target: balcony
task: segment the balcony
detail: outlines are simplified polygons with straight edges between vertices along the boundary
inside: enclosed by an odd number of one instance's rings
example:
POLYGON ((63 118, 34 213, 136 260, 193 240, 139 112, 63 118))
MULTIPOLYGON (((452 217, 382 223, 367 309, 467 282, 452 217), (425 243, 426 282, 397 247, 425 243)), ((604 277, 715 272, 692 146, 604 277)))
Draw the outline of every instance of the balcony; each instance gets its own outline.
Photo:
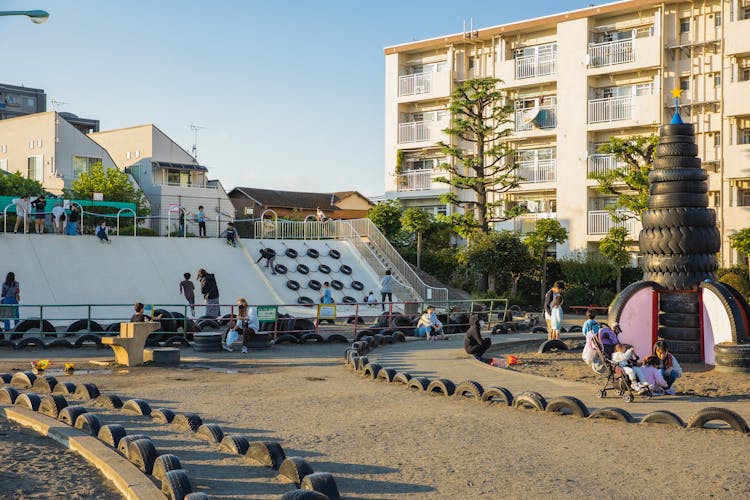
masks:
POLYGON ((447 71, 441 71, 404 75, 400 76, 398 82, 398 102, 410 102, 427 99, 432 99, 442 97, 448 97, 450 94, 450 73, 447 71))
POLYGON ((723 104, 726 116, 750 115, 750 101, 747 97, 750 93, 750 81, 736 81, 732 82, 728 82, 725 87, 725 94, 723 100, 723 104))
POLYGON ((750 52, 750 37, 747 36, 748 31, 750 31, 750 19, 739 19, 725 23, 725 31, 723 39, 725 44, 725 54, 729 55, 740 54, 744 54, 750 52))
POLYGON ((589 44, 589 48, 588 52, 589 56, 590 66, 595 68, 598 67, 607 66, 632 62, 634 59, 634 39, 626 39, 622 40, 589 44))
POLYGON ((531 56, 519 57, 515 59, 515 79, 524 79, 550 75, 556 74, 557 70, 556 64, 557 60, 556 54, 547 54, 538 56, 535 55, 531 56))
POLYGON ((614 97, 589 100, 588 113, 588 123, 592 124, 597 123, 625 120, 631 119, 633 115, 633 99, 630 95, 625 97, 614 97))
POLYGON ((597 176, 605 173, 625 166, 624 162, 617 160, 613 154, 597 154, 593 154, 588 157, 588 169, 587 171, 588 175, 596 174, 597 176))
POLYGON ((556 127, 556 106, 541 106, 537 108, 531 108, 517 109, 515 113, 515 130, 518 132, 531 130, 535 128, 540 129, 551 129, 556 127))
POLYGON ((626 72, 641 68, 659 67, 661 50, 659 36, 649 36, 644 37, 589 44, 588 53, 589 67, 589 74, 594 75, 616 72, 626 72))
POLYGON ((557 218, 556 212, 545 212, 541 213, 529 213, 518 216, 513 219, 514 230, 520 234, 525 235, 535 230, 537 220, 545 218, 557 218))
MULTIPOLYGON (((434 189, 433 184, 436 177, 440 176, 443 172, 431 169, 425 169, 423 170, 418 170, 410 171, 397 175, 397 191, 402 192, 421 191, 434 189)), ((443 186, 447 188, 447 184, 439 184, 439 186, 443 186)))
POLYGON ((556 180, 556 159, 549 159, 545 160, 524 160, 517 163, 518 167, 516 171, 517 175, 522 178, 521 183, 529 183, 552 182, 556 180))
POLYGON ((425 73, 421 74, 404 75, 399 77, 399 96, 404 96, 427 93, 431 92, 432 86, 432 81, 433 73, 425 73))
MULTIPOLYGON (((587 233, 590 235, 603 235, 608 233, 611 228, 622 225, 626 227, 629 237, 633 238, 637 235, 636 230, 638 225, 636 220, 632 218, 622 221, 614 221, 609 211, 604 210, 588 211, 588 229, 587 233)), ((619 211, 615 213, 624 215, 630 213, 625 211, 619 211)))
POLYGON ((432 145, 444 137, 442 130, 448 126, 447 121, 421 121, 419 122, 407 122, 399 124, 398 137, 398 144, 428 143, 432 145))

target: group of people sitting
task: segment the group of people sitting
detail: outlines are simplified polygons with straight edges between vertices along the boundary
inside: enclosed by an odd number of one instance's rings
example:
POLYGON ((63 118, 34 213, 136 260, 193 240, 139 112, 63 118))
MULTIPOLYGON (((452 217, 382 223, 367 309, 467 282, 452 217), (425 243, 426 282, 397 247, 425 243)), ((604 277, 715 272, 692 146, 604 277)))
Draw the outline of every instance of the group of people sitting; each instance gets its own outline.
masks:
POLYGON ((589 310, 583 328, 583 332, 586 337, 586 342, 582 355, 583 360, 598 373, 604 372, 607 363, 612 363, 621 369, 629 379, 634 389, 639 393, 649 392, 653 394, 675 394, 674 383, 682 374, 682 370, 675 356, 669 352, 668 344, 664 341, 658 341, 654 344, 651 354, 641 361, 631 345, 620 342, 618 336, 621 331, 616 323, 612 329, 595 321, 595 311, 589 310))

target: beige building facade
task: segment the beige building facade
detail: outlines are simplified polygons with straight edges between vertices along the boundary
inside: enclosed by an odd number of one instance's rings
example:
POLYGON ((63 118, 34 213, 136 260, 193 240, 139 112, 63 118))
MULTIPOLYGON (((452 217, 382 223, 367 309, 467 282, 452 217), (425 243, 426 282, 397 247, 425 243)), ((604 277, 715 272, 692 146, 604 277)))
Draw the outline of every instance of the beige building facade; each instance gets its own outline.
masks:
MULTIPOLYGON (((695 124, 700 157, 709 175, 709 204, 715 208, 722 237, 722 266, 739 263, 745 259, 730 248, 728 236, 750 224, 750 98, 750 0, 661 1, 631 0, 385 48, 385 166, 386 198, 398 198, 405 206, 418 206, 436 213, 450 213, 454 208, 441 203, 438 198, 450 188, 433 180, 442 173, 436 166, 447 161, 435 143, 450 140, 442 131, 449 123, 448 105, 451 91, 466 78, 498 77, 514 108, 512 140, 523 184, 504 196, 505 205, 523 204, 529 213, 495 225, 499 229, 513 229, 523 233, 532 230, 538 217, 555 217, 569 230, 569 240, 556 249, 559 256, 598 247, 598 241, 613 225, 607 209, 615 201, 598 193, 588 174, 618 167, 615 158, 597 152, 598 145, 613 137, 658 133, 658 126, 670 121, 675 106, 669 92, 677 86, 684 90, 679 108, 684 121, 695 124)), ((636 248, 640 223, 630 221, 626 223, 636 248)))

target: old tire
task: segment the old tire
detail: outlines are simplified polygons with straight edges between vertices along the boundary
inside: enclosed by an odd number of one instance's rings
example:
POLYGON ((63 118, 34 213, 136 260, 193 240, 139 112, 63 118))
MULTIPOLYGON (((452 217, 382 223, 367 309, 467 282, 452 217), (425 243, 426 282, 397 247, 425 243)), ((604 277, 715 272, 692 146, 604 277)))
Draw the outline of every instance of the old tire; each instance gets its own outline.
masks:
POLYGON ((351 275, 352 273, 352 269, 350 266, 346 265, 341 265, 339 268, 339 270, 342 274, 347 275, 351 275))
POLYGON ((333 476, 329 473, 313 473, 304 477, 301 484, 301 489, 306 490, 312 490, 323 494, 331 500, 340 500, 340 494, 333 476))
POLYGON ((191 412, 182 412, 175 415, 172 421, 171 425, 179 429, 195 433, 202 424, 202 420, 199 415, 191 412))
POLYGON ((166 497, 171 500, 183 500, 186 495, 192 492, 188 475, 183 469, 167 471, 161 481, 161 488, 166 497))
POLYGON ((42 414, 49 416, 53 418, 57 418, 61 410, 67 406, 67 400, 63 396, 59 395, 48 394, 42 397, 37 411, 42 414))
POLYGON ((291 334, 285 334, 287 333, 279 335, 274 341, 274 344, 279 344, 286 343, 297 344, 299 343, 299 339, 293 335, 291 334))
POLYGON ((293 291, 295 291, 299 290, 300 286, 299 282, 298 282, 294 280, 288 280, 286 284, 287 288, 288 288, 293 291))
POLYGON ((102 346, 101 342, 101 338, 99 335, 88 333, 89 334, 84 334, 77 337, 73 344, 74 348, 81 348, 87 346, 92 346, 98 348, 102 346))
POLYGON ((670 182, 651 183, 649 191, 651 195, 657 195, 677 193, 697 193, 702 194, 708 192, 708 186, 706 181, 676 181, 670 182))
POLYGON ((690 418, 687 424, 687 428, 704 428, 708 422, 716 420, 722 421, 729 425, 732 430, 747 434, 749 432, 748 425, 742 416, 731 410, 725 408, 709 407, 700 410, 690 418))
POLYGON ((143 416, 149 416, 151 413, 151 409, 149 404, 145 400, 139 399, 131 399, 126 401, 123 405, 121 409, 124 413, 143 416))
POLYGON ((278 470, 286 456, 283 449, 279 443, 271 441, 258 441, 251 443, 245 455, 249 459, 262 465, 278 470))
POLYGON ((309 274, 309 268, 307 265, 303 264, 298 264, 296 267, 296 271, 301 274, 305 275, 309 274))
POLYGON ((300 457, 286 457, 279 467, 279 476, 286 478, 299 488, 304 477, 314 473, 313 468, 305 460, 300 457))
POLYGON ((551 413, 555 413, 563 415, 571 415, 580 418, 586 418, 590 415, 588 409, 584 403, 578 398, 571 396, 560 396, 555 398, 554 398, 548 402, 545 411, 551 413))
POLYGON ((281 264, 276 264, 274 267, 275 273, 283 275, 287 274, 288 270, 288 269, 285 265, 281 264))
POLYGON ((377 375, 378 380, 383 380, 389 383, 393 382, 393 380, 397 372, 393 369, 387 368, 382 368, 378 373, 378 377, 377 375))
POLYGON ((298 253, 295 249, 289 248, 288 247, 285 251, 285 255, 289 258, 294 259, 298 257, 298 253))
POLYGON ((398 385, 404 385, 408 386, 411 379, 411 374, 407 372, 397 372, 394 376, 391 382, 398 385))
POLYGON ((537 353, 544 353, 556 351, 561 350, 568 350, 567 346, 564 342, 560 340, 553 339, 551 340, 547 340, 542 343, 538 349, 537 353))
POLYGON ((685 169, 701 169, 701 162, 700 158, 694 157, 664 156, 666 157, 656 158, 653 164, 654 170, 685 169))
MULTIPOLYGON (((658 337, 666 340, 685 341, 700 341, 701 336, 700 327, 687 327, 665 326, 658 326, 658 337)), ((700 319, 696 317, 695 320, 700 319)))
POLYGON ((657 424, 668 425, 678 427, 685 427, 684 421, 677 415, 671 411, 663 410, 658 410, 649 413, 642 418, 640 422, 642 424, 657 424))
POLYGON ((689 156, 693 157, 698 155, 698 147, 693 140, 685 141, 664 142, 660 141, 656 148, 656 157, 661 158, 669 156, 689 156))
POLYGON ((150 441, 150 436, 143 434, 134 434, 132 435, 127 435, 121 438, 117 445, 117 449, 125 458, 129 458, 130 449, 129 444, 138 439, 149 439, 150 441))
POLYGON ((225 435, 221 441, 220 445, 220 449, 232 454, 237 455, 244 455, 247 451, 250 445, 248 439, 242 436, 235 436, 225 435))
POLYGON ((38 348, 43 349, 45 348, 45 344, 42 338, 38 337, 27 337, 17 341, 15 349, 18 350, 30 348, 38 348))
POLYGON ((671 169, 650 170, 648 177, 650 183, 655 183, 681 181, 704 181, 709 177, 706 171, 702 169, 690 168, 673 168, 671 169))
POLYGON ((312 279, 314 280, 309 280, 307 285, 308 287, 309 288, 313 290, 318 291, 322 288, 322 283, 321 285, 320 281, 316 280, 312 279))
POLYGON ((38 376, 35 380, 33 384, 32 389, 36 392, 53 393, 54 389, 58 382, 56 378, 52 376, 38 376))
POLYGON ((0 389, 0 403, 14 404, 17 398, 20 394, 18 390, 12 387, 4 387, 0 389))
POLYGON ((410 379, 407 385, 408 388, 422 392, 426 391, 429 386, 431 381, 425 377, 417 377, 410 379))
POLYGON ((325 340, 326 343, 347 343, 348 341, 347 337, 341 334, 330 334, 325 340))
POLYGON ((10 380, 10 385, 17 388, 26 389, 31 389, 37 377, 32 371, 15 372, 10 380))
POLYGON ((298 343, 303 344, 310 342, 319 343, 323 343, 324 341, 323 337, 316 333, 309 332, 303 334, 300 338, 298 343))
POLYGON ((99 407, 104 408, 108 408, 117 409, 122 407, 122 402, 119 396, 113 395, 100 395, 94 400, 93 405, 99 407))
POLYGON ((214 443, 221 443, 224 436, 223 430, 218 424, 212 423, 202 424, 198 429, 195 434, 199 437, 207 441, 214 443))
POLYGON ((307 250, 306 255, 311 258, 313 259, 317 259, 318 258, 320 254, 319 253, 316 249, 311 248, 307 250))
POLYGON ((13 330, 13 332, 24 333, 30 330, 39 330, 43 333, 55 333, 56 331, 55 327, 49 321, 45 320, 41 320, 38 318, 29 318, 23 320, 18 323, 13 330))
POLYGON ((450 397, 454 395, 456 387, 454 383, 448 379, 442 378, 431 381, 426 390, 430 394, 441 394, 446 397, 450 397))
POLYGON ((481 399, 484 402, 491 404, 499 404, 503 406, 512 406, 514 399, 512 393, 506 388, 497 386, 493 386, 485 390, 481 399))
POLYGON ((280 500, 329 500, 329 497, 319 492, 313 490, 309 490, 296 489, 287 492, 280 497, 280 500))
POLYGON ((77 405, 72 406, 66 406, 60 410, 57 416, 58 420, 63 422, 70 426, 74 426, 77 419, 80 415, 87 413, 87 409, 85 407, 77 405))
POLYGON ((531 391, 525 391, 515 396, 513 400, 513 407, 519 409, 532 409, 538 411, 545 411, 547 403, 543 396, 537 392, 531 391))
POLYGON ((152 474, 154 478, 160 481, 162 480, 167 472, 174 470, 181 470, 182 468, 181 462, 177 456, 173 454, 162 454, 157 457, 153 463, 152 474))
POLYGON ((670 254, 648 254, 643 256, 641 267, 647 272, 669 273, 672 272, 712 272, 717 270, 718 266, 718 259, 716 254, 686 254, 682 255, 670 254))
POLYGON ((90 413, 83 413, 77 417, 74 423, 75 428, 86 432, 92 436, 96 437, 100 430, 102 425, 100 420, 97 415, 90 413))
POLYGON ((648 199, 648 209, 679 207, 708 207, 708 196, 704 193, 669 193, 667 194, 660 194, 650 195, 648 199))
POLYGON ((153 443, 150 439, 137 439, 129 443, 128 456, 129 461, 138 467, 143 472, 147 474, 152 474, 154 463, 157 457, 157 451, 153 443))
POLYGON ((631 414, 625 410, 615 407, 606 407, 597 409, 590 413, 588 418, 593 419, 602 419, 619 421, 629 423, 634 423, 635 420, 631 414))
POLYGON ((319 264, 318 267, 318 271, 321 273, 326 274, 330 274, 331 270, 330 266, 329 266, 325 264, 319 264))
POLYGON ((350 285, 352 289, 353 289, 356 291, 362 291, 364 288, 364 284, 359 281, 355 280, 353 281, 352 281, 350 285))
POLYGON ((377 377, 382 367, 380 364, 374 363, 368 363, 364 368, 362 374, 363 378, 368 378, 373 380, 377 379, 377 377))
POLYGON ((14 405, 34 411, 38 411, 41 401, 40 396, 34 393, 22 393, 17 396, 14 402, 14 405))
POLYGON ((101 426, 101 427, 97 435, 98 439, 105 443, 111 447, 116 448, 120 440, 127 435, 127 434, 123 426, 119 424, 109 424, 101 426))
POLYGON ((454 396, 458 398, 466 398, 464 397, 472 398, 476 400, 481 401, 484 393, 484 389, 482 385, 478 382, 474 380, 465 380, 457 385, 454 392, 454 396))
POLYGON ((75 333, 80 331, 97 332, 101 332, 105 330, 100 324, 95 321, 91 320, 89 325, 89 319, 81 319, 76 321, 75 321, 68 326, 66 330, 67 333, 75 333))
POLYGON ((55 385, 53 392, 53 394, 74 395, 77 388, 75 384, 71 382, 60 382, 55 385))
POLYGON ((640 247, 641 251, 647 254, 714 254, 719 251, 720 242, 718 229, 714 227, 700 227, 684 226, 682 227, 656 227, 643 229, 639 236, 640 247))

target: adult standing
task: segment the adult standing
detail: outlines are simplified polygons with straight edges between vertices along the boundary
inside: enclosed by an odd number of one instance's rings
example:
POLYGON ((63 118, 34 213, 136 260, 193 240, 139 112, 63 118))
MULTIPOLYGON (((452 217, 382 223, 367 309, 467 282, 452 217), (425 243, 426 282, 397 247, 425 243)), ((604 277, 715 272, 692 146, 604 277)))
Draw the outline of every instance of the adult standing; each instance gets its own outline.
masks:
POLYGON ((4 319, 4 331, 10 331, 10 318, 14 319, 14 327, 18 325, 19 321, 18 320, 19 317, 17 304, 20 302, 20 284, 16 281, 14 272, 9 272, 7 275, 5 280, 2 285, 2 289, 0 295, 0 299, 4 305, 10 305, 11 307, 5 309, 4 317, 9 319, 4 319))
POLYGON ((15 207, 17 217, 14 228, 14 233, 17 233, 19 225, 23 220, 23 230, 24 234, 28 232, 28 224, 29 202, 29 195, 25 194, 20 198, 13 199, 12 203, 15 207))
POLYGON ((77 229, 77 225, 80 221, 80 213, 77 206, 74 204, 70 204, 70 213, 67 217, 66 232, 67 235, 72 235, 74 236, 78 234, 77 229))
POLYGON ((214 274, 207 273, 206 269, 198 269, 197 277, 201 285, 201 291, 207 304, 206 315, 212 317, 220 317, 219 296, 219 291, 214 274))
POLYGON ((385 274, 381 280, 380 286, 382 309, 384 312, 386 297, 388 300, 388 302, 392 302, 392 295, 394 279, 392 275, 391 270, 386 270, 385 274))
POLYGON ((42 234, 44 231, 44 224, 46 216, 46 211, 45 213, 47 203, 44 195, 39 195, 31 204, 34 209, 35 228, 36 234, 42 234))
POLYGON ((545 295, 544 303, 543 307, 544 315, 546 322, 548 335, 552 329, 552 305, 554 300, 559 297, 561 298, 561 294, 564 292, 565 284, 562 280, 557 280, 545 295))
POLYGON ((62 234, 63 230, 64 223, 65 213, 62 202, 57 202, 52 210, 53 221, 54 231, 57 234, 62 234))

